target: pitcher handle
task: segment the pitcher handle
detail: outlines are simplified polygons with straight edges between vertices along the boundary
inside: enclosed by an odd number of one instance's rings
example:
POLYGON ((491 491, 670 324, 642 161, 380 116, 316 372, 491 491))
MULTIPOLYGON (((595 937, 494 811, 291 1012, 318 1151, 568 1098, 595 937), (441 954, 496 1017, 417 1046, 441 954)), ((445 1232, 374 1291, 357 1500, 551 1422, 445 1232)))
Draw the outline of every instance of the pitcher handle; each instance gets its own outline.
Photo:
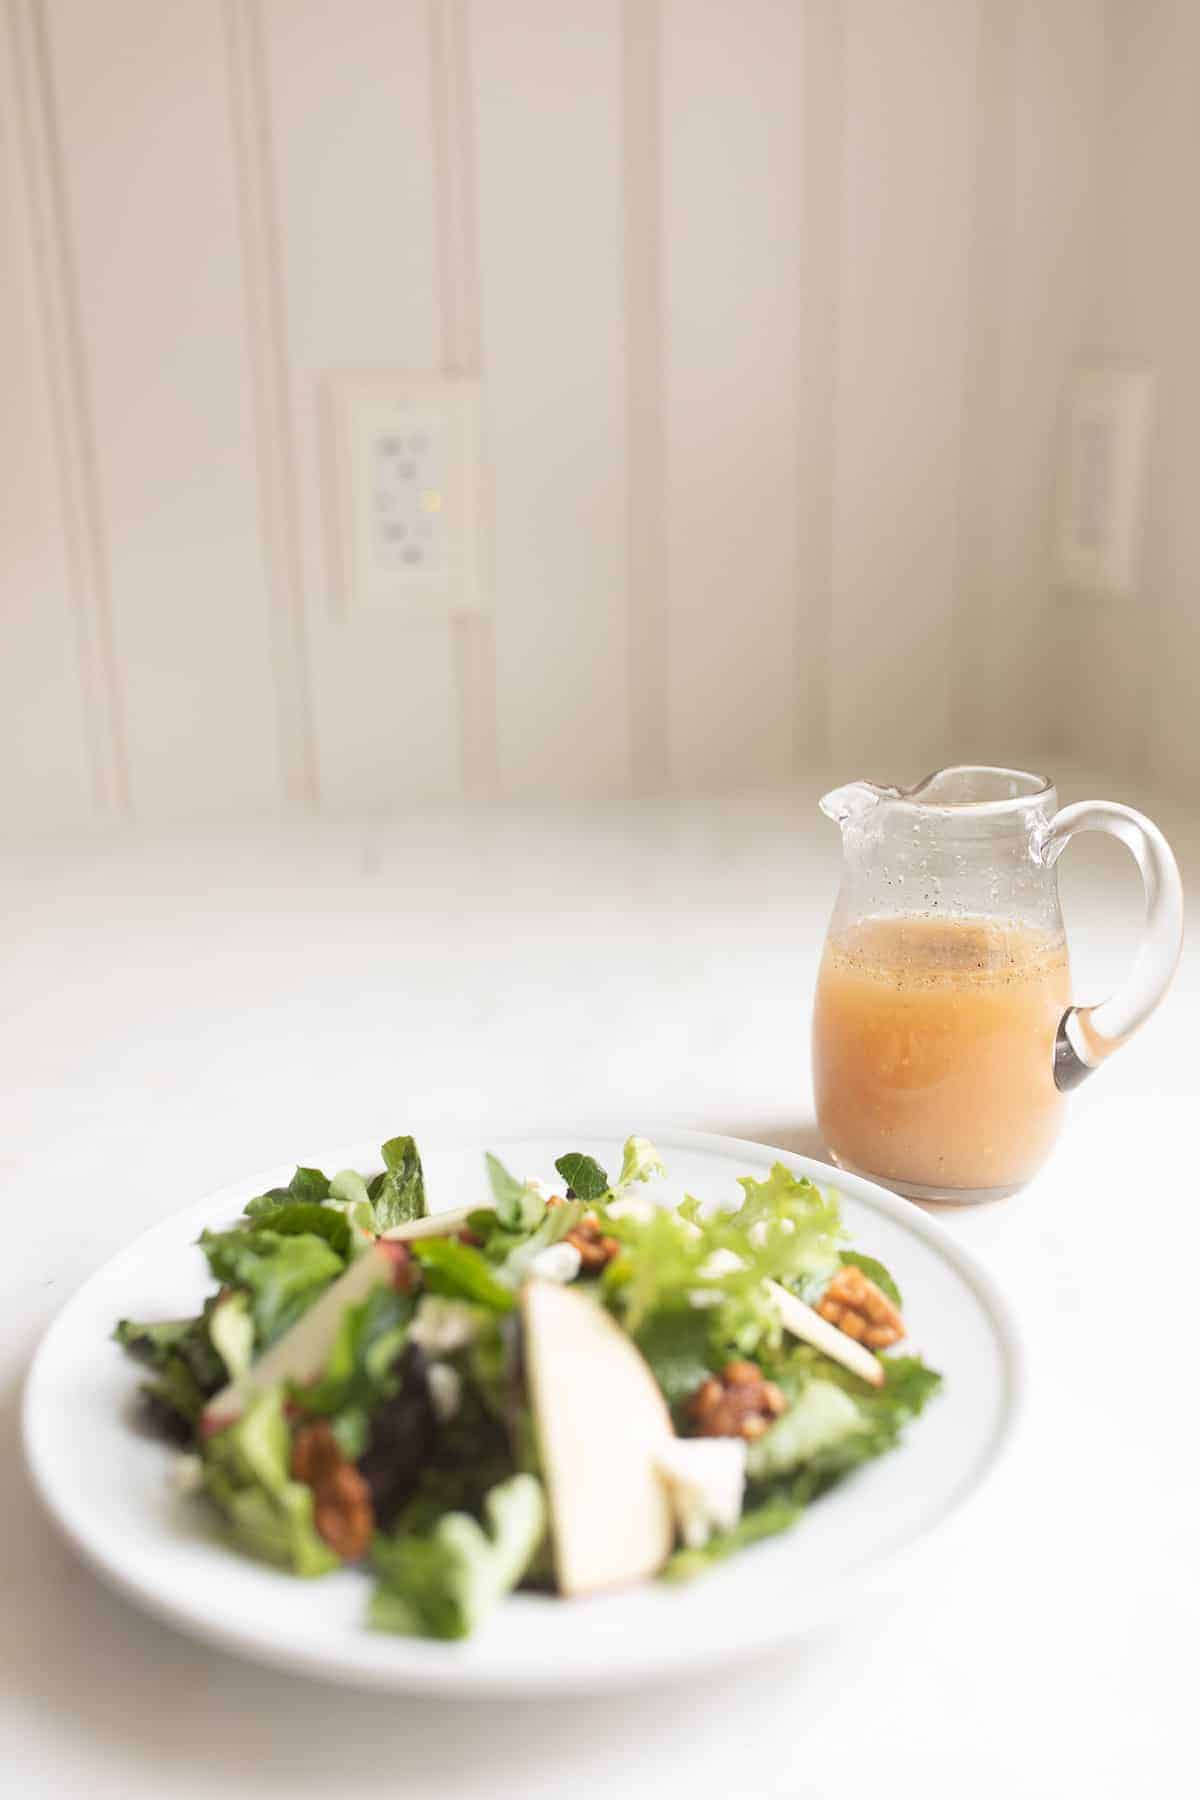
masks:
POLYGON ((1142 874, 1146 904, 1145 924, 1130 973, 1116 992, 1096 1006, 1068 1008, 1061 1019, 1056 1040, 1054 1066, 1056 1086, 1063 1091, 1076 1087, 1141 1026, 1162 1000, 1174 973, 1181 952, 1183 925, 1182 885, 1177 862, 1162 832, 1146 817, 1127 806, 1105 801, 1085 801, 1062 808, 1049 822, 1041 848, 1042 860, 1052 866, 1071 838, 1080 831, 1098 830, 1116 837, 1132 852, 1142 874))

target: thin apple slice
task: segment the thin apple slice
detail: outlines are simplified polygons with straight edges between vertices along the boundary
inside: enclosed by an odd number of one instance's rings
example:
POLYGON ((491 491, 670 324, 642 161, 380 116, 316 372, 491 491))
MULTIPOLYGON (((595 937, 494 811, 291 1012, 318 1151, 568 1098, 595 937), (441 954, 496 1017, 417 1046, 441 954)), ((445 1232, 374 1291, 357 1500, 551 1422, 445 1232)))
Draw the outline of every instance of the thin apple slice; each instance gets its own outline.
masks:
POLYGON ((465 1227, 472 1212, 492 1211, 491 1203, 482 1203, 478 1206, 436 1213, 402 1223, 380 1234, 383 1240, 391 1242, 405 1242, 433 1236, 445 1236, 459 1232, 465 1227))
POLYGON ((525 1334, 525 1354, 535 1426, 550 1503, 557 1583, 562 1594, 580 1596, 642 1579, 659 1570, 672 1549, 674 1532, 671 1502, 655 1462, 673 1432, 670 1415, 656 1381, 636 1347, 606 1311, 582 1293, 556 1283, 534 1280, 525 1285, 520 1298, 525 1334))
POLYGON ((318 1378, 324 1371, 346 1308, 363 1301, 376 1286, 386 1285, 392 1278, 397 1264, 385 1245, 456 1233, 464 1227, 471 1209, 463 1208, 408 1221, 392 1228, 354 1260, 293 1327, 265 1352, 238 1382, 230 1383, 207 1402, 202 1418, 202 1429, 209 1434, 237 1420, 251 1395, 285 1379, 302 1385, 318 1378))
POLYGON ((874 1386, 884 1386, 886 1375, 885 1367, 873 1353, 824 1318, 778 1282, 767 1280, 766 1287, 778 1304, 781 1321, 787 1330, 874 1386))
POLYGON ((391 1228, 357 1258, 289 1331, 262 1355, 239 1381, 229 1384, 208 1401, 202 1417, 202 1428, 207 1434, 222 1428, 240 1417, 250 1396, 284 1379, 302 1385, 318 1378, 324 1371, 346 1308, 362 1301, 377 1286, 389 1283, 397 1265, 385 1246, 429 1237, 450 1235, 462 1229, 472 1209, 465 1208, 429 1215, 391 1228))
POLYGON ((336 1279, 294 1325, 262 1354, 240 1380, 229 1384, 209 1400, 202 1416, 202 1431, 209 1433, 223 1428, 240 1417, 251 1396, 283 1380, 305 1383, 317 1379, 324 1371, 346 1307, 362 1302, 374 1288, 391 1281, 396 1261, 382 1245, 372 1244, 336 1279))

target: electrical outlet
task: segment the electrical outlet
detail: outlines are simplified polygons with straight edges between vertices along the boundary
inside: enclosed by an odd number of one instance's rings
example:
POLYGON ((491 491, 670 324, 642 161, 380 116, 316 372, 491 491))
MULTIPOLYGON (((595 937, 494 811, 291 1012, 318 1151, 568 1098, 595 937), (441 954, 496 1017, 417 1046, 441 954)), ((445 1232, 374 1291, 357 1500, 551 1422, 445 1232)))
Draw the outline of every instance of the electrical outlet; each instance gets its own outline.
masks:
POLYGON ((475 382, 383 373, 332 376, 329 381, 337 554, 343 612, 384 609, 420 615, 488 612, 481 579, 479 393, 475 382))
POLYGON ((1076 378, 1067 422, 1057 538, 1057 571, 1062 586, 1104 596, 1127 597, 1135 591, 1153 398, 1152 376, 1148 368, 1116 364, 1097 364, 1081 370, 1076 378))

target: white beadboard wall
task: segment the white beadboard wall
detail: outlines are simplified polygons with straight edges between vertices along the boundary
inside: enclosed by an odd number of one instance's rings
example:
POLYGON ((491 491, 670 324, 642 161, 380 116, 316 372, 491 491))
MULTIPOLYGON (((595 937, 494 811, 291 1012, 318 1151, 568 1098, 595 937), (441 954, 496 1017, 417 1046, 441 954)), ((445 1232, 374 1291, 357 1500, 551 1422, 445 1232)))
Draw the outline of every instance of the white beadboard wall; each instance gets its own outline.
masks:
POLYGON ((1058 636, 1054 675, 1069 704, 1061 708, 1066 746, 1084 759, 1106 760, 1194 794, 1200 781, 1200 511, 1196 491, 1200 465, 1200 205, 1200 7, 1195 0, 1113 0, 1107 10, 1107 61, 1100 180, 1106 202, 1100 216, 1084 343, 1087 354, 1144 360, 1155 373, 1155 408, 1139 591, 1133 601, 1065 596, 1057 612, 1058 636))
MULTIPOLYGON (((14 824, 392 807, 415 797, 541 793, 585 797, 778 779, 807 761, 910 778, 950 754, 1014 759, 1046 745, 1057 711, 1047 649, 1064 619, 1048 562, 1057 420, 1067 373, 1091 334, 1124 348, 1137 294, 1096 313, 1099 184, 1124 167, 1104 128, 1107 104, 1135 131, 1141 93, 1114 93, 1112 54, 1147 10, 1194 38, 1194 8, 1066 0, 338 0, 0 0, 0 164, 4 273, 0 286, 0 582, 0 807, 14 824), (320 408, 327 372, 368 367, 475 373, 483 380, 493 621, 418 622, 335 607, 320 408)), ((1142 231, 1143 189, 1171 139, 1126 173, 1114 233, 1142 231)), ((1177 482, 1170 531, 1195 535, 1197 514, 1177 482)), ((1181 302, 1153 330, 1183 351, 1181 302)), ((1174 624, 1157 652, 1165 667, 1192 625, 1174 624)), ((1175 754, 1174 729, 1155 728, 1158 756, 1175 754)))

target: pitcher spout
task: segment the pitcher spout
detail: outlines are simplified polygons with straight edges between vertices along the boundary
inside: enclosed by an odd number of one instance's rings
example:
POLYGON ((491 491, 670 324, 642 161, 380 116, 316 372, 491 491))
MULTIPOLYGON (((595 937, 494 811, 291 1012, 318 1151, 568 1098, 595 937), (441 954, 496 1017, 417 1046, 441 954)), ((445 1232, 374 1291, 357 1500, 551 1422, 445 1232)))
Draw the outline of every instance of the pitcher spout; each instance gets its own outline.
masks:
POLYGON ((897 790, 866 781, 856 781, 837 788, 828 793, 819 802, 821 811, 841 827, 860 821, 885 798, 895 797, 897 790))

